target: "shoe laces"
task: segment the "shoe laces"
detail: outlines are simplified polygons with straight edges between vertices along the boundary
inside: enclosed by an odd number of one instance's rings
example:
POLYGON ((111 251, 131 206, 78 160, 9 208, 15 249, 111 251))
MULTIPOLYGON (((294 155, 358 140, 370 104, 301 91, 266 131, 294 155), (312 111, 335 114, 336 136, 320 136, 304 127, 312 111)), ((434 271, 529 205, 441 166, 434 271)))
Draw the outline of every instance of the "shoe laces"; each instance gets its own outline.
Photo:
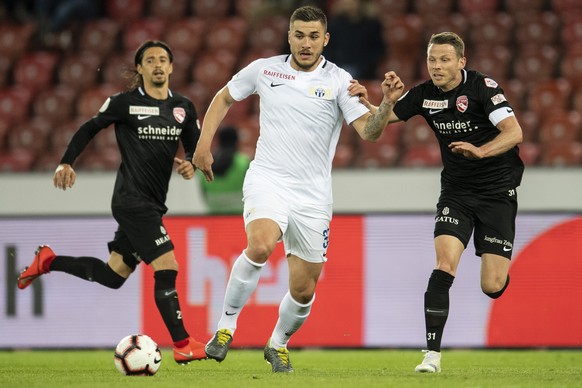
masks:
POLYGON ((219 330, 216 335, 217 335, 217 341, 221 346, 225 346, 227 343, 232 337, 232 336, 226 329, 224 330, 219 330))
POLYGON ((423 353, 425 353, 424 360, 425 361, 431 360, 437 358, 437 356, 438 352, 429 350, 422 350, 423 353))
POLYGON ((278 348, 280 349, 277 349, 278 358, 281 360, 282 364, 286 366, 289 365, 289 352, 287 349, 283 348, 278 348))

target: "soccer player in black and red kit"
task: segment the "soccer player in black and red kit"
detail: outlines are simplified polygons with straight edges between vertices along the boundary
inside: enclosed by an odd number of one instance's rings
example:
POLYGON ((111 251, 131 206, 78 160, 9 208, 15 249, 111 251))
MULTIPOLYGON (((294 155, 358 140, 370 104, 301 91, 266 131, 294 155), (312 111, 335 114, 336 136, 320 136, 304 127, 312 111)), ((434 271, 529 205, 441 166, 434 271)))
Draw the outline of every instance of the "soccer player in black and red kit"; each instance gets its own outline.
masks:
MULTIPOLYGON (((434 238, 436 265, 430 277, 424 298, 427 349, 423 361, 415 368, 416 372, 441 372, 441 342, 449 310, 449 294, 461 256, 473 234, 476 255, 481 257, 481 289, 489 298, 499 298, 509 286, 509 270, 515 234, 515 222, 517 211, 517 188, 521 182, 524 166, 519 156, 518 144, 522 142, 522 130, 502 89, 495 80, 474 70, 465 69, 464 41, 453 32, 442 32, 431 37, 427 50, 427 69, 431 79, 412 88, 399 98, 389 119, 390 123, 408 119, 416 115, 422 115, 435 134, 440 146, 443 169, 441 175, 441 190, 435 218, 434 238)), ((368 104, 364 90, 362 100, 372 111, 375 107, 368 104)))
POLYGON ((193 179, 195 169, 191 162, 200 131, 197 113, 192 102, 183 96, 173 93, 169 88, 169 79, 172 72, 173 55, 170 48, 161 41, 146 41, 136 50, 133 84, 129 91, 116 94, 107 99, 96 115, 81 126, 71 140, 54 174, 54 184, 56 188, 66 190, 74 185, 76 178, 72 165, 94 136, 113 123, 122 160, 118 171, 111 203, 113 216, 119 225, 113 239, 108 245, 110 256, 108 263, 94 257, 75 257, 56 255, 48 245, 40 246, 31 265, 22 272, 18 280, 18 287, 24 289, 38 277, 51 271, 61 271, 115 289, 119 289, 141 261, 153 267, 155 282, 155 302, 174 343, 174 358, 177 363, 184 363, 205 358, 204 345, 193 339, 184 328, 176 286, 178 267, 172 242, 164 227, 162 217, 168 211, 165 203, 171 175, 175 163, 177 172, 185 179, 193 179), (185 150, 185 160, 176 157, 180 140, 185 150))

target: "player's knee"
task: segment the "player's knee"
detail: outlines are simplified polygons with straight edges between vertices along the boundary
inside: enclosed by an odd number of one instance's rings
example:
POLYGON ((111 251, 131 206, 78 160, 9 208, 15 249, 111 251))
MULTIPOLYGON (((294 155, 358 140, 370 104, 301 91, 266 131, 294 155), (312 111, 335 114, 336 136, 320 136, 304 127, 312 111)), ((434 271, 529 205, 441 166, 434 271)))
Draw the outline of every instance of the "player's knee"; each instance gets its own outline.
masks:
POLYGON ((109 265, 105 265, 104 269, 102 274, 100 283, 105 286, 109 288, 115 289, 119 289, 123 285, 126 280, 127 279, 118 274, 109 267, 109 265))
POLYGON ((481 287, 483 292, 490 298, 495 299, 499 298, 505 291, 509 285, 510 279, 509 275, 506 276, 505 282, 501 281, 482 282, 481 287))
POLYGON ((246 254, 249 259, 253 261, 258 263, 262 263, 266 261, 270 256, 274 250, 275 246, 265 241, 259 241, 255 240, 250 242, 248 247, 246 250, 246 254))

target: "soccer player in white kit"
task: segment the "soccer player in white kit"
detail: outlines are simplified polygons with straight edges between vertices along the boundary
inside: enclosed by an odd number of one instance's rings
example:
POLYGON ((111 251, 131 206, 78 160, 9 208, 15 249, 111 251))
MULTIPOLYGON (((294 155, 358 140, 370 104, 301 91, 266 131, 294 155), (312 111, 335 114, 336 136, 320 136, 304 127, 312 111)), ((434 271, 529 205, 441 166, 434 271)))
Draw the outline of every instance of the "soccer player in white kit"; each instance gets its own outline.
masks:
POLYGON ((344 119, 353 126, 364 140, 375 141, 381 134, 394 105, 404 86, 393 72, 387 73, 382 83, 384 98, 378 110, 373 114, 349 91, 351 75, 320 55, 330 39, 325 15, 318 7, 307 6, 296 9, 291 17, 288 38, 291 54, 256 60, 240 71, 216 94, 204 118, 201 135, 193 159, 195 166, 202 171, 208 181, 213 181, 211 145, 214 134, 233 103, 254 94, 260 96, 260 136, 257 142, 256 154, 246 174, 243 190, 244 218, 248 245, 233 265, 227 287, 222 314, 215 334, 206 346, 207 356, 221 362, 225 357, 233 339, 238 317, 244 305, 257 286, 261 270, 279 241, 283 240, 289 268, 289 290, 279 306, 279 318, 264 351, 264 357, 271 364, 273 372, 292 372, 287 345, 290 338, 302 325, 309 315, 314 300, 316 284, 325 262, 329 239, 329 228, 332 215, 332 189, 331 174, 332 162, 344 119))

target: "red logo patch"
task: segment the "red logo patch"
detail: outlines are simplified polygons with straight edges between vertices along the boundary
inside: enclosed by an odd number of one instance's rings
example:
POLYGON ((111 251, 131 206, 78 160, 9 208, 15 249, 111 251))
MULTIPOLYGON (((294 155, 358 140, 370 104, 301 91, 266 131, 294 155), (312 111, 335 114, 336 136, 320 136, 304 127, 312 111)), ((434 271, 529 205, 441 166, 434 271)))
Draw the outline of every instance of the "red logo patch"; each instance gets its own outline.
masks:
POLYGON ((183 123, 186 114, 184 108, 179 107, 175 107, 173 110, 173 115, 177 122, 178 121, 179 123, 183 123))
POLYGON ((468 106, 468 100, 467 96, 466 96, 462 95, 464 96, 459 96, 456 101, 456 105, 458 110, 462 113, 463 113, 467 110, 468 106))

